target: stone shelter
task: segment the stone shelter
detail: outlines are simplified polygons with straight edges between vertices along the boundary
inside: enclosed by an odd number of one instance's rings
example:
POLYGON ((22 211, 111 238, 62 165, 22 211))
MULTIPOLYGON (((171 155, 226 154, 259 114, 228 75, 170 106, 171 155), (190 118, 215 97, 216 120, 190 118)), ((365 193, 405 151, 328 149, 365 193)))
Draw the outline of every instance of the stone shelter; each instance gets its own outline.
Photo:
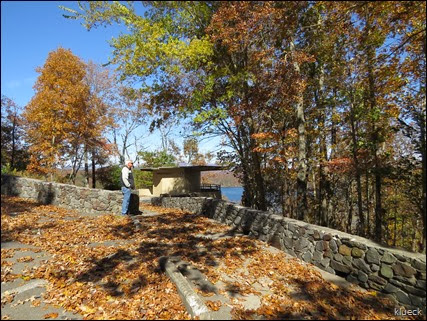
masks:
POLYGON ((213 165, 196 165, 198 166, 180 164, 179 166, 173 167, 143 168, 139 169, 142 171, 148 171, 153 173, 153 186, 139 190, 139 196, 143 197, 152 196, 201 196, 221 199, 221 189, 219 184, 201 184, 201 171, 210 171, 223 170, 223 166, 213 165))

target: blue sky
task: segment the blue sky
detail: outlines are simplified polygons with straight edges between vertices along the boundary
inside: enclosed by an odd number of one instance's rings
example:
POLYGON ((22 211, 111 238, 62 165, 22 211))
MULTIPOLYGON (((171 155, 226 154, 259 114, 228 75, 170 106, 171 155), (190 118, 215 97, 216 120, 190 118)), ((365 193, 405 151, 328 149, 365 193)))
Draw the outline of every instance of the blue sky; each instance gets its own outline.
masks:
MULTIPOLYGON (((59 5, 75 9, 79 8, 76 1, 1 1, 1 94, 6 96, 16 102, 19 106, 24 107, 30 100, 34 94, 33 86, 38 76, 35 68, 43 66, 49 52, 53 51, 60 47, 71 50, 77 56, 85 61, 91 60, 97 63, 106 63, 111 55, 111 48, 107 41, 118 35, 124 28, 117 26, 100 27, 88 31, 82 26, 80 21, 67 19, 62 16, 66 12, 59 8, 59 5)), ((200 149, 204 152, 215 149, 216 141, 211 140, 200 144, 200 149)), ((155 134, 151 134, 150 141, 155 143, 155 147, 147 145, 147 149, 152 150, 160 146, 160 141, 155 134)), ((182 140, 176 132, 176 140, 180 145, 182 140)))
POLYGON ((94 29, 89 32, 78 21, 67 19, 61 15, 65 12, 57 6, 62 5, 73 8, 77 8, 77 3, 72 1, 1 1, 1 93, 12 99, 20 106, 25 106, 34 94, 32 87, 38 75, 35 68, 44 64, 49 52, 61 47, 69 49, 76 55, 85 61, 91 60, 97 63, 106 63, 111 51, 107 41, 118 34, 120 30, 116 27, 94 29))

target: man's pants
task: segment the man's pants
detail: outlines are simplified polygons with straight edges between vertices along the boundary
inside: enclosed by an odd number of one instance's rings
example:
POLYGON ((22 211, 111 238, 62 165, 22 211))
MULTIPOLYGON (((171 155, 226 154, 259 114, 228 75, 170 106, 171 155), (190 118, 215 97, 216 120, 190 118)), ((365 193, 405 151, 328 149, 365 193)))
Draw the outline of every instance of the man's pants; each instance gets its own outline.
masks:
POLYGON ((131 190, 130 188, 122 187, 121 189, 124 196, 122 206, 122 213, 120 214, 124 215, 128 214, 129 207, 131 195, 131 190))

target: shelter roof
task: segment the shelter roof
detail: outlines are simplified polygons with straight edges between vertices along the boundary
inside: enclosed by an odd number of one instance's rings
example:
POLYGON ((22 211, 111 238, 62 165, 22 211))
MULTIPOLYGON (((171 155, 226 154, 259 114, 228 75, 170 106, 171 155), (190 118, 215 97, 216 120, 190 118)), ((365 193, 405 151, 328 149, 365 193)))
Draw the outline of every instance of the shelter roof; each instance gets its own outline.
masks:
POLYGON ((139 170, 144 171, 160 171, 165 170, 182 169, 186 169, 194 171, 206 171, 225 170, 226 168, 227 167, 216 165, 186 165, 180 164, 177 166, 166 167, 146 168, 142 168, 139 170))

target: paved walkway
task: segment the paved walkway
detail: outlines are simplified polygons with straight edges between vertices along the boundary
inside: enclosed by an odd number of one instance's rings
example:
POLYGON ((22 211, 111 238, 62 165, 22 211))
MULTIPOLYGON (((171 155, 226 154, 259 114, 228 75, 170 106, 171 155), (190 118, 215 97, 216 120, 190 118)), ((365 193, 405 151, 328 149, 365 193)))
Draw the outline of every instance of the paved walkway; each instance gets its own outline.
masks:
POLYGON ((2 261, 7 258, 3 257, 3 249, 13 249, 13 256, 6 260, 13 264, 9 267, 2 267, 2 276, 10 274, 6 271, 16 275, 22 275, 22 277, 11 281, 1 283, 1 313, 2 319, 21 320, 41 320, 47 318, 55 320, 78 320, 83 318, 79 314, 75 314, 53 306, 46 303, 43 299, 43 295, 46 291, 47 281, 42 279, 27 279, 25 276, 32 270, 37 268, 52 257, 49 253, 40 250, 40 248, 14 241, 1 243, 2 255, 2 261))
MULTIPOLYGON (((128 310, 136 310, 122 318, 139 319, 167 319, 171 309, 177 307, 173 318, 228 319, 303 319, 332 318, 367 318, 375 312, 393 319, 390 308, 386 308, 371 295, 340 278, 320 270, 259 241, 240 234, 234 234, 228 227, 201 216, 150 206, 142 206, 143 214, 131 217, 128 221, 120 217, 106 217, 109 223, 104 226, 100 220, 86 216, 82 217, 54 207, 40 209, 36 204, 29 210, 25 202, 15 201, 14 208, 20 208, 13 213, 6 207, 7 222, 6 239, 2 239, 2 262, 1 309, 2 319, 28 320, 39 319, 73 320, 87 318, 86 314, 56 306, 43 295, 50 289, 64 290, 66 285, 79 283, 87 286, 88 292, 100 292, 114 304, 129 304, 128 310), (82 267, 78 274, 72 270, 58 271, 74 275, 62 285, 52 285, 48 279, 30 277, 40 266, 57 261, 59 252, 63 256, 68 255, 68 261, 82 267), (58 245, 38 246, 26 244, 13 239, 12 226, 15 220, 30 217, 32 212, 37 213, 37 221, 20 227, 28 239, 35 240, 49 236, 58 245), (77 264, 79 251, 70 254, 64 253, 63 242, 68 242, 84 255, 83 250, 106 251, 102 258, 84 258, 77 264), (78 223, 78 228, 92 231, 91 239, 72 241, 67 227, 78 223), (361 310, 367 306, 373 307, 370 315, 361 310), (54 233, 56 227, 63 229, 63 235, 54 233), (173 305, 176 296, 175 291, 179 294, 178 305, 173 305), (148 291, 149 285, 161 294, 148 291), (146 290, 145 297, 135 295, 146 290), (171 280, 176 290, 167 281, 171 280), (165 309, 158 309, 164 303, 165 309)), ((109 319, 120 318, 103 310, 103 317, 109 319)), ((87 295, 81 304, 90 305, 87 295)), ((98 309, 108 308, 108 304, 98 309)))

